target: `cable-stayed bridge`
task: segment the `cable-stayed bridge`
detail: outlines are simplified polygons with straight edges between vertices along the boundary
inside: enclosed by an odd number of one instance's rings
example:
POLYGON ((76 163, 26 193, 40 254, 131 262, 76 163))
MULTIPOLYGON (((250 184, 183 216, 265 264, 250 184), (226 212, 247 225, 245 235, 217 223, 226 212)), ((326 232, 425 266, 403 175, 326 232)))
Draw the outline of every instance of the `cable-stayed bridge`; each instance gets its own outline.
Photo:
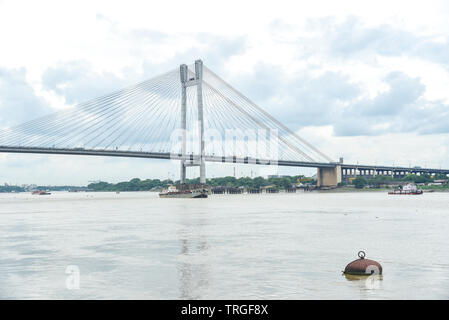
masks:
POLYGON ((176 159, 180 161, 180 181, 185 181, 187 167, 200 166, 200 183, 206 183, 206 162, 254 164, 318 168, 318 186, 332 186, 351 176, 384 174, 399 176, 409 173, 449 174, 449 170, 439 169, 394 167, 345 164, 341 162, 334 162, 322 152, 299 136, 238 91, 197 60, 192 66, 185 65, 154 78, 78 105, 68 110, 53 113, 0 132, 0 152, 110 156, 164 159, 176 159))

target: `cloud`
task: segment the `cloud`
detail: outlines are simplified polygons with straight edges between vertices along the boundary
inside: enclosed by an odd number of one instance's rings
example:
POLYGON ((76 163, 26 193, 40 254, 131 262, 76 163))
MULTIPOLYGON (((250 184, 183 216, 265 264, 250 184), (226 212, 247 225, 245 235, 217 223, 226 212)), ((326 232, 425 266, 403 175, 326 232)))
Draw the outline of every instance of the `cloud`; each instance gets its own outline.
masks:
POLYGON ((24 68, 18 69, 6 69, 0 67, 0 128, 15 125, 35 118, 51 111, 51 108, 47 106, 44 100, 36 95, 34 90, 30 84, 26 81, 26 71, 24 68))
POLYGON ((427 100, 422 96, 425 91, 425 87, 418 78, 412 78, 402 73, 394 72, 387 75, 383 80, 388 84, 389 88, 386 92, 381 93, 372 99, 363 99, 352 105, 341 114, 340 118, 336 118, 334 125, 334 134, 343 136, 366 135, 380 135, 390 133, 411 133, 424 134, 449 133, 449 106, 441 102, 432 102, 427 100))
POLYGON ((362 22, 361 18, 354 16, 349 16, 341 22, 334 18, 330 17, 308 20, 307 26, 308 30, 314 34, 313 38, 305 37, 301 37, 297 39, 301 46, 297 49, 301 49, 305 46, 312 46, 315 50, 298 50, 303 57, 313 55, 317 53, 317 46, 320 45, 319 52, 323 53, 331 59, 356 59, 368 61, 367 58, 380 56, 391 57, 411 57, 423 59, 431 62, 445 65, 446 68, 449 67, 449 36, 437 34, 431 35, 424 35, 401 29, 385 23, 374 26, 368 26, 362 22))
POLYGON ((170 33, 148 28, 124 28, 120 23, 102 14, 97 14, 96 19, 99 23, 105 24, 110 35, 119 42, 129 44, 127 52, 131 55, 137 56, 141 62, 140 70, 123 67, 120 73, 124 76, 120 77, 110 72, 95 70, 93 65, 86 60, 68 61, 49 68, 43 73, 42 80, 44 88, 64 97, 69 104, 79 103, 113 91, 127 85, 150 79, 161 74, 178 68, 181 63, 191 64, 198 59, 202 59, 205 65, 218 72, 226 70, 226 63, 232 56, 240 54, 245 51, 248 45, 246 36, 219 36, 205 32, 195 33, 170 33))
POLYGON ((141 74, 144 79, 153 77, 179 67, 182 63, 191 64, 198 59, 202 59, 207 66, 219 72, 226 69, 225 62, 229 61, 233 56, 241 54, 248 48, 248 37, 245 35, 234 36, 213 34, 206 31, 191 33, 193 32, 167 32, 150 28, 126 28, 121 25, 120 22, 101 14, 97 14, 96 19, 101 23, 105 23, 110 33, 118 42, 130 44, 127 50, 130 55, 137 56, 142 62, 141 74))
POLYGON ((270 113, 293 130, 297 130, 307 126, 319 126, 333 124, 341 117, 348 104, 355 103, 362 93, 360 85, 356 83, 352 83, 349 77, 339 72, 328 71, 316 76, 308 70, 301 73, 287 74, 282 68, 262 64, 255 67, 255 72, 230 80, 236 83, 236 87, 261 107, 270 113))
POLYGON ((86 101, 115 91, 125 86, 125 81, 114 74, 106 72, 98 72, 94 71, 93 66, 86 61, 71 61, 50 68, 45 71, 42 77, 42 83, 44 88, 64 97, 67 103, 72 104, 82 103, 86 101))
POLYGON ((374 99, 368 100, 364 100, 350 108, 350 113, 358 113, 365 116, 391 116, 401 113, 408 106, 414 103, 422 96, 425 91, 425 87, 418 78, 412 78, 400 72, 392 72, 385 77, 384 80, 389 86, 389 90, 378 94, 374 99))
MULTIPOLYGON (((326 27, 331 31, 323 35, 329 42, 329 49, 332 54, 337 54, 344 57, 350 57, 354 55, 367 54, 374 53, 384 55, 400 55, 408 53, 414 46, 417 42, 418 38, 409 32, 397 29, 385 24, 375 27, 367 27, 356 17, 353 16, 348 18, 343 22, 339 24, 331 24, 326 27)), ((329 21, 324 20, 323 23, 329 23, 329 21)))
MULTIPOLYGON (((200 33, 195 35, 182 35, 178 41, 184 44, 188 39, 190 44, 186 44, 181 48, 177 47, 177 52, 172 55, 167 59, 160 61, 149 59, 144 59, 142 66, 142 72, 144 77, 148 78, 168 71, 179 67, 180 64, 192 65, 196 59, 201 59, 206 66, 218 73, 228 73, 227 67, 227 63, 233 56, 238 55, 244 52, 248 45, 246 36, 235 37, 219 36, 204 33, 200 33)), ((139 32, 145 34, 142 30, 139 32)))
POLYGON ((299 123, 303 126, 314 125, 325 125, 333 122, 335 116, 339 114, 346 104, 351 102, 360 95, 360 87, 356 84, 351 83, 348 77, 338 72, 330 72, 330 71, 315 77, 309 74, 300 75, 296 81, 292 82, 293 86, 291 90, 288 90, 288 84, 285 85, 286 90, 283 94, 284 98, 283 115, 286 121, 292 125, 294 122, 299 123), (291 113, 286 111, 291 109, 291 113))
POLYGON ((341 73, 329 71, 316 75, 312 72, 305 71, 301 73, 288 74, 281 68, 268 65, 258 65, 253 73, 233 79, 242 92, 293 130, 297 130, 309 126, 323 126, 332 125, 335 136, 365 136, 395 133, 415 132, 419 134, 449 133, 449 106, 441 101, 430 101, 424 98, 426 87, 418 77, 412 77, 397 71, 389 73, 382 79, 387 88, 373 97, 368 96, 360 83, 353 82, 348 76, 341 73))
POLYGON ((275 116, 294 129, 309 125, 321 125, 329 123, 337 110, 343 104, 356 98, 360 93, 359 85, 351 83, 348 77, 338 72, 329 71, 317 76, 307 71, 292 75, 285 72, 282 68, 265 64, 258 64, 253 73, 239 76, 230 80, 241 91, 261 107, 275 116))
MULTIPOLYGON (((295 27, 275 20, 270 26, 272 33, 296 48, 298 59, 306 62, 305 66, 292 75, 280 68, 262 77, 268 82, 264 86, 269 89, 258 94, 256 90, 247 90, 262 107, 268 106, 280 119, 295 129, 317 125, 332 125, 336 136, 359 136, 414 132, 421 134, 449 133, 449 106, 446 101, 426 99, 427 90, 440 80, 426 74, 420 76, 413 64, 381 66, 378 56, 413 61, 427 61, 447 70, 449 59, 449 36, 425 35, 398 28, 386 23, 368 27, 359 17, 351 16, 342 20, 332 17, 328 17, 308 20, 305 34, 295 38, 288 36, 299 32, 295 27), (357 81, 362 79, 365 71, 374 72, 375 77, 383 76, 380 81, 387 90, 375 90, 368 95, 372 75, 368 75, 368 81, 364 83, 357 81), (354 66, 364 66, 357 70, 354 66)), ((252 79, 245 79, 246 83, 260 83, 259 75, 253 74, 252 79)))

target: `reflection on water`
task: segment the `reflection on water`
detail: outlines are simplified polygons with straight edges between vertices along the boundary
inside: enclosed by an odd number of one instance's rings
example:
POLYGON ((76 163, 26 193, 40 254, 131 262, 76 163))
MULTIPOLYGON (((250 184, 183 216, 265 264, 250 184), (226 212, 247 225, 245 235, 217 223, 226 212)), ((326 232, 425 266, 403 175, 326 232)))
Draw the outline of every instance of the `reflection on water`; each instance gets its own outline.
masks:
MULTIPOLYGON (((179 287, 180 293, 179 299, 201 299, 200 293, 202 289, 207 288, 208 284, 209 271, 207 269, 207 264, 198 261, 195 257, 202 256, 207 256, 208 247, 205 239, 202 235, 201 231, 198 232, 198 236, 193 239, 188 239, 188 235, 191 234, 190 231, 194 226, 191 225, 192 222, 188 219, 181 219, 179 235, 181 246, 178 266, 180 281, 179 287)), ((199 230, 205 224, 204 219, 201 219, 196 226, 199 230)))
POLYGON ((383 276, 381 275, 372 275, 366 276, 360 275, 356 275, 344 274, 345 278, 349 281, 353 281, 354 282, 359 286, 360 290, 376 290, 381 289, 382 279, 383 281, 383 276))
POLYGON ((449 299, 449 253, 446 249, 449 238, 447 231, 449 194, 434 193, 416 197, 391 197, 382 193, 309 193, 287 194, 219 195, 204 199, 160 199, 154 193, 57 193, 44 197, 27 194, 0 194, 0 298, 101 299, 317 299, 449 299), (368 258, 378 261, 383 267, 383 275, 356 279, 340 273, 361 249, 366 251, 368 258), (67 268, 79 271, 79 289, 69 290, 66 284, 70 275, 65 273, 67 268))

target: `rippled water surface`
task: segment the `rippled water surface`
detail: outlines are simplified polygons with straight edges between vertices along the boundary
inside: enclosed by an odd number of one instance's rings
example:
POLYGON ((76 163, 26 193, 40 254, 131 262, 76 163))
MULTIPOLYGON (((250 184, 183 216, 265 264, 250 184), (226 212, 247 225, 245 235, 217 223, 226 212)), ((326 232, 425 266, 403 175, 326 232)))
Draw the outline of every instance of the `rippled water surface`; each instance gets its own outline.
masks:
POLYGON ((0 194, 0 299, 92 299, 314 299, 449 299, 449 193, 430 193, 419 196, 389 196, 385 193, 316 193, 241 195, 218 195, 205 199, 159 199, 155 193, 54 193, 48 196, 37 196, 29 194, 0 194), (349 280, 340 273, 348 263, 356 258, 358 250, 365 250, 368 258, 378 260, 384 268, 383 279, 349 280), (79 290, 76 286, 78 271, 79 269, 79 290))

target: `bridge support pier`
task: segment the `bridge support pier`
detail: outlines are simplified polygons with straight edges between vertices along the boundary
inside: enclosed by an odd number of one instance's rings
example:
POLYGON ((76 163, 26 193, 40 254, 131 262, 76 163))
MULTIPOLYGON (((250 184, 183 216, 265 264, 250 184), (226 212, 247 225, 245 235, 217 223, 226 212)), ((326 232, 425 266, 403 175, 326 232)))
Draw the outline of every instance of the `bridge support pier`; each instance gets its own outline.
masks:
POLYGON ((200 183, 205 185, 206 181, 205 157, 204 133, 204 126, 203 109, 202 86, 203 64, 201 60, 195 60, 195 71, 197 83, 197 96, 198 112, 199 134, 199 140, 200 148, 199 152, 200 156, 200 183))
POLYGON ((205 154, 204 153, 204 126, 203 109, 202 86, 203 64, 201 60, 195 60, 195 78, 189 79, 188 74, 188 66, 184 64, 180 66, 180 77, 182 89, 181 102, 181 118, 182 140, 181 155, 186 156, 186 115, 187 93, 187 87, 192 86, 197 86, 198 127, 199 147, 199 153, 200 157, 198 163, 191 163, 188 165, 185 160, 181 160, 180 169, 180 183, 185 183, 186 179, 186 166, 199 166, 200 168, 200 183, 205 185, 206 181, 205 154))
MULTIPOLYGON (((183 64, 180 67, 180 75, 182 88, 181 101, 181 127, 182 133, 181 150, 181 154, 184 155, 186 154, 186 116, 187 90, 186 83, 188 79, 188 69, 187 65, 183 64)), ((180 183, 183 184, 186 182, 186 164, 185 160, 181 160, 180 167, 180 183)))
POLYGON ((342 173, 341 166, 337 165, 333 168, 317 168, 317 186, 320 187, 334 187, 338 185, 342 180, 342 173))

